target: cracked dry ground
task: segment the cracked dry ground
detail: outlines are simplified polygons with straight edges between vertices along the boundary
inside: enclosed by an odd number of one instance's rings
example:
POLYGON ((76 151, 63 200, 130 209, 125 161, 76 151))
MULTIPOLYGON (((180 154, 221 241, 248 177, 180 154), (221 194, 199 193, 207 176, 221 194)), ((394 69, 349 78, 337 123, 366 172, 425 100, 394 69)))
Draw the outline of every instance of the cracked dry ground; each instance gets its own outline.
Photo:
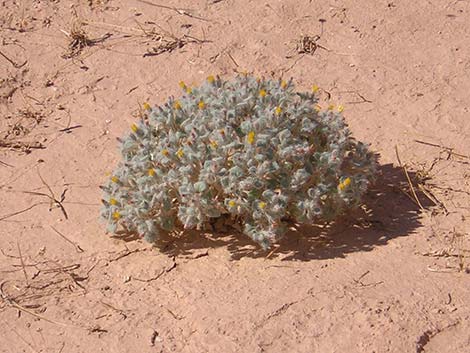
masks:
POLYGON ((469 58, 470 8, 469 1, 318 1, 300 0, 270 1, 228 0, 160 1, 6 1, 0 2, 0 352, 309 352, 470 352, 469 228, 470 190, 469 58), (344 104, 346 119, 357 139, 369 142, 380 155, 380 178, 366 198, 364 208, 328 228, 310 227, 289 234, 272 253, 262 252, 245 238, 235 234, 192 234, 155 248, 137 239, 113 239, 106 235, 98 217, 101 193, 98 187, 119 160, 116 140, 139 117, 142 102, 161 103, 169 96, 179 94, 178 81, 199 83, 212 73, 227 78, 246 70, 260 76, 293 78, 301 90, 318 84, 324 104, 344 104), (409 187, 405 169, 414 188, 419 204, 409 187))

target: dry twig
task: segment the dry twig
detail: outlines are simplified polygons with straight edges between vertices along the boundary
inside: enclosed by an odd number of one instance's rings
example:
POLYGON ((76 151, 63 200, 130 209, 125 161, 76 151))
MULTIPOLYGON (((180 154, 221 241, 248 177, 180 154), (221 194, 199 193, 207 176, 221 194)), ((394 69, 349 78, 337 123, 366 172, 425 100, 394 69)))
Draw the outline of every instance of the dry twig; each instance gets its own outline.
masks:
POLYGON ((38 314, 20 305, 13 300, 4 293, 3 288, 4 284, 8 281, 5 281, 0 284, 0 298, 7 304, 12 307, 16 308, 16 309, 29 314, 35 317, 54 324, 62 326, 71 327, 75 327, 77 326, 67 324, 53 320, 38 314))
POLYGON ((416 203, 421 209, 421 210, 425 210, 420 201, 416 193, 410 177, 407 169, 406 166, 403 165, 399 156, 398 149, 397 145, 396 147, 395 145, 396 156, 400 166, 403 169, 404 173, 409 185, 411 193, 412 193, 414 200, 416 203))
POLYGON ((161 270, 156 276, 146 279, 142 279, 134 277, 131 278, 133 279, 142 282, 150 282, 159 279, 163 274, 171 272, 172 270, 176 268, 177 264, 176 265, 175 257, 172 258, 173 261, 171 265, 166 268, 161 270))
POLYGON ((25 63, 19 64, 16 63, 8 57, 2 52, 0 50, 0 55, 13 65, 14 67, 18 69, 19 68, 23 67, 25 64, 26 66, 27 60, 23 62, 25 63))
POLYGON ((52 226, 51 227, 54 232, 55 232, 65 240, 74 246, 75 249, 77 253, 81 253, 85 251, 77 244, 70 240, 64 235, 52 226))
POLYGON ((136 0, 138 1, 145 4, 165 9, 171 10, 181 15, 196 19, 203 21, 210 22, 209 20, 199 16, 195 15, 194 16, 194 11, 195 10, 178 8, 170 6, 158 4, 153 3, 149 1, 143 0, 136 0))
POLYGON ((431 143, 423 141, 417 140, 413 140, 416 142, 420 144, 426 145, 434 147, 440 148, 446 151, 450 154, 458 157, 466 159, 470 159, 470 156, 465 155, 454 152, 454 148, 448 147, 438 144, 431 143))
POLYGON ((153 47, 143 54, 143 57, 156 56, 160 55, 166 52, 170 53, 175 50, 183 48, 186 44, 194 43, 201 44, 209 42, 208 40, 200 39, 191 36, 185 35, 181 37, 169 36, 171 37, 166 37, 159 35, 158 41, 158 45, 153 47))
POLYGON ((45 146, 41 143, 37 141, 30 142, 16 141, 12 141, 0 140, 0 148, 6 148, 10 149, 19 150, 25 153, 30 153, 32 149, 45 149, 45 146))
POLYGON ((20 259, 23 272, 27 286, 29 287, 29 282, 23 258, 20 246, 18 241, 17 240, 17 245, 19 256, 20 259))

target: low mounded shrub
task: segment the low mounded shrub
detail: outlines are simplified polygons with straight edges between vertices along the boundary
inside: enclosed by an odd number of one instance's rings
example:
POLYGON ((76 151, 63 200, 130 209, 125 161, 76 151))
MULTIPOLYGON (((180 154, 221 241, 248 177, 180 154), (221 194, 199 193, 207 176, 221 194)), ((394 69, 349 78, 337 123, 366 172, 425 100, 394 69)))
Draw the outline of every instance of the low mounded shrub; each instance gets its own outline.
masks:
POLYGON ((315 93, 296 92, 292 82, 258 79, 243 75, 228 82, 211 76, 199 87, 191 88, 180 82, 184 94, 178 99, 171 97, 165 104, 152 108, 146 103, 146 114, 140 122, 131 126, 131 132, 120 140, 122 159, 106 185, 102 186, 104 193, 102 216, 108 223, 108 231, 114 233, 119 229, 138 234, 152 243, 161 233, 186 228, 200 228, 220 217, 226 217, 241 225, 244 233, 266 249, 286 233, 288 221, 307 224, 329 221, 360 204, 361 200, 376 172, 376 157, 364 144, 353 139, 342 115, 342 108, 320 111, 315 93))

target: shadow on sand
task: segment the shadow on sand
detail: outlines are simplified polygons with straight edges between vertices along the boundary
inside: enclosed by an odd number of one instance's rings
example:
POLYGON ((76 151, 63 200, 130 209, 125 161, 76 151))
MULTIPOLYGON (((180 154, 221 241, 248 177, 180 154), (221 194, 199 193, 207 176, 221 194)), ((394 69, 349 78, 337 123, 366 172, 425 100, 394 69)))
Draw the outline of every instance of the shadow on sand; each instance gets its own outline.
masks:
MULTIPOLYGON (((389 240, 410 234, 420 226, 419 218, 421 209, 401 190, 406 190, 408 185, 402 169, 389 164, 380 167, 377 183, 368 191, 362 207, 328 225, 301 226, 288 232, 275 248, 265 251, 247 237, 234 230, 224 234, 196 231, 186 231, 178 238, 167 236, 160 239, 155 245, 160 251, 170 256, 190 256, 211 248, 226 247, 231 254, 232 259, 237 260, 243 257, 262 258, 269 255, 269 258, 280 258, 284 261, 290 260, 307 261, 314 259, 325 259, 343 257, 348 253, 372 250, 376 247, 386 245, 389 240)), ((430 207, 430 203, 426 204, 424 197, 420 199, 424 207, 430 207)))

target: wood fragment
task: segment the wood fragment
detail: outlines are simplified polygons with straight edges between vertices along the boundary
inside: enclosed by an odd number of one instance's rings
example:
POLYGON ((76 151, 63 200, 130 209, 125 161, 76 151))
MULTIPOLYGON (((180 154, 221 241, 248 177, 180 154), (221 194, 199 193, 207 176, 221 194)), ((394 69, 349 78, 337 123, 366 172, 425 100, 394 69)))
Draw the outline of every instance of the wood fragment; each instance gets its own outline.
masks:
POLYGON ((173 11, 181 15, 196 19, 203 21, 209 22, 211 21, 207 19, 193 14, 194 10, 188 9, 178 8, 170 6, 158 4, 145 0, 136 0, 139 2, 156 7, 157 7, 173 11))
POLYGON ((46 202, 39 202, 19 211, 16 211, 14 212, 1 217, 0 216, 0 221, 3 221, 7 219, 17 215, 28 211, 39 205, 46 204, 48 203, 46 202))
POLYGON ((40 315, 22 306, 17 303, 3 292, 3 288, 4 284, 8 281, 5 281, 0 284, 0 296, 9 306, 13 307, 18 310, 29 314, 39 319, 41 319, 50 323, 66 327, 80 327, 78 326, 72 325, 56 321, 48 318, 42 315, 40 315))
POLYGON ((63 204, 64 200, 67 189, 66 187, 61 194, 60 199, 57 199, 54 194, 54 193, 51 188, 45 181, 42 177, 39 171, 39 169, 37 169, 37 173, 40 179, 43 184, 48 190, 50 194, 50 195, 44 193, 34 192, 26 192, 29 193, 48 197, 50 200, 50 210, 52 210, 52 205, 54 205, 59 208, 62 212, 66 220, 67 218, 68 220, 68 215, 63 204))
POLYGON ((6 148, 18 150, 22 151, 26 153, 30 153, 32 149, 45 149, 45 146, 41 143, 37 141, 28 142, 18 141, 14 141, 0 140, 0 147, 2 148, 6 148))
POLYGON ((13 65, 14 67, 18 69, 24 66, 25 64, 26 66, 27 61, 27 59, 24 63, 20 64, 15 63, 13 60, 8 57, 1 51, 0 50, 0 55, 13 65))
POLYGON ((167 272, 166 269, 162 269, 156 276, 146 279, 143 279, 132 276, 132 279, 141 282, 146 282, 146 283, 159 279, 163 274, 167 272))
POLYGON ((150 250, 147 248, 139 248, 132 250, 126 249, 119 254, 115 257, 108 260, 108 262, 112 262, 117 261, 134 253, 150 250))
POLYGON ((22 265, 23 272, 27 286, 29 287, 29 282, 27 274, 25 267, 25 265, 22 254, 20 246, 19 241, 17 241, 17 245, 19 256, 21 263, 21 267, 22 265))
POLYGON ((81 253, 85 251, 79 246, 79 245, 74 242, 70 240, 64 235, 52 226, 50 226, 54 232, 55 232, 61 237, 68 242, 73 245, 76 251, 76 252, 81 253))
POLYGON ((73 126, 64 128, 59 130, 59 132, 61 132, 70 133, 71 131, 72 130, 83 127, 82 125, 75 125, 73 126))
POLYGON ((454 149, 450 147, 444 146, 439 144, 431 143, 423 141, 417 140, 413 140, 417 143, 429 146, 440 148, 447 151, 451 154, 458 157, 468 159, 470 159, 470 156, 464 155, 459 153, 453 152, 454 149))
POLYGON ((150 345, 153 346, 155 345, 156 340, 158 336, 158 332, 155 330, 153 330, 150 340, 150 345))
POLYGON ((13 168, 14 166, 9 164, 2 161, 0 161, 0 164, 6 167, 10 167, 13 168))
POLYGON ((406 166, 403 165, 399 156, 398 148, 399 147, 395 146, 396 156, 400 166, 403 170, 409 185, 410 189, 415 200, 418 205, 423 211, 425 210, 416 194, 415 190, 408 172, 406 166))
POLYGON ((211 42, 204 39, 200 39, 186 35, 181 36, 183 37, 178 37, 172 36, 168 37, 160 36, 158 41, 159 41, 158 45, 151 48, 147 50, 147 52, 143 54, 143 57, 147 57, 156 56, 160 55, 164 53, 170 53, 175 50, 183 48, 186 44, 194 43, 201 44, 211 42))

